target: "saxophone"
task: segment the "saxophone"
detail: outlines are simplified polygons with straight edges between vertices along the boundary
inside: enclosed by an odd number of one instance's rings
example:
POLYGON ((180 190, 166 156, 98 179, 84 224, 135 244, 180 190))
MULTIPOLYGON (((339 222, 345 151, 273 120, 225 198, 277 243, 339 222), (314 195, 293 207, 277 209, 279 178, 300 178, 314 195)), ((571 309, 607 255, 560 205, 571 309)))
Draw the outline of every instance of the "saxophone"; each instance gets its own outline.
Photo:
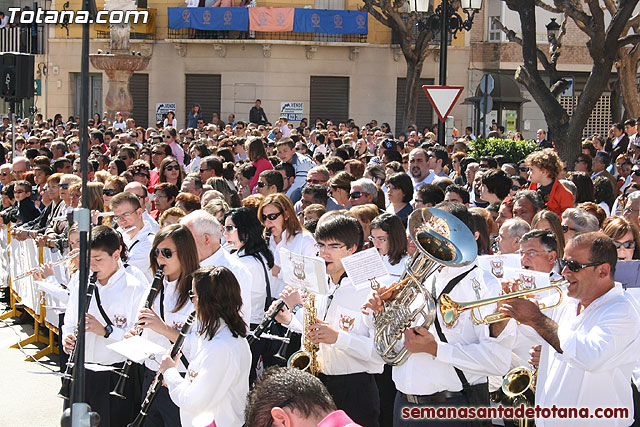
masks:
POLYGON ((312 343, 307 337, 310 330, 311 325, 317 323, 317 310, 315 304, 315 294, 309 293, 305 302, 305 311, 303 333, 303 348, 291 355, 287 363, 287 367, 298 369, 308 372, 315 376, 320 372, 320 367, 317 359, 317 355, 319 348, 319 344, 312 343))

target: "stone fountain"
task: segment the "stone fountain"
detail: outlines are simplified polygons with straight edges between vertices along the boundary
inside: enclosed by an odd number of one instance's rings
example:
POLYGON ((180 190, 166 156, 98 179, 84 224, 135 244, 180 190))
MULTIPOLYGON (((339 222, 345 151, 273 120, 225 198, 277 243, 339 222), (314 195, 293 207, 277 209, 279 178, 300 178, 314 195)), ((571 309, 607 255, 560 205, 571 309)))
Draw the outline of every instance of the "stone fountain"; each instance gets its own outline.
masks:
MULTIPOLYGON (((115 116, 115 112, 120 111, 126 119, 131 115, 133 108, 133 103, 129 87, 129 81, 133 72, 140 71, 146 68, 150 60, 150 56, 141 56, 132 54, 130 47, 130 41, 131 23, 123 24, 110 24, 110 51, 106 53, 89 54, 91 63, 96 69, 104 70, 108 78, 108 90, 105 101, 105 110, 112 120, 115 116)), ((105 10, 119 10, 124 11, 137 9, 135 0, 106 0, 105 5, 105 10)))

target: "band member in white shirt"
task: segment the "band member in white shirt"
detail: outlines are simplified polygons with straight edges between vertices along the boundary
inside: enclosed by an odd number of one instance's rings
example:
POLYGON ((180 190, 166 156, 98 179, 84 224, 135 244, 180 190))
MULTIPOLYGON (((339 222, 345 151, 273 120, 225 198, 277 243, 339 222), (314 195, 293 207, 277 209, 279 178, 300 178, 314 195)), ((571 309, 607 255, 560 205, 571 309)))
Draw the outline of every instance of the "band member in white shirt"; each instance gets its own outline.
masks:
MULTIPOLYGON (((560 307, 542 312, 536 303, 524 298, 510 299, 499 309, 522 324, 518 326, 518 332, 532 327, 543 342, 536 389, 536 404, 544 408, 558 407, 587 408, 592 412, 597 408, 629 408, 628 417, 600 419, 594 418, 589 420, 589 425, 628 426, 633 422, 633 409, 631 377, 640 349, 640 315, 631 296, 613 282, 618 255, 613 240, 601 233, 591 232, 575 236, 567 243, 563 259, 559 260, 564 278, 569 282, 565 297, 560 307)), ((573 425, 576 419, 535 419, 538 426, 573 425)))
MULTIPOLYGON (((346 274, 341 260, 361 249, 363 242, 363 231, 357 219, 338 213, 329 213, 320 218, 315 234, 319 255, 325 260, 330 294, 323 296, 315 296, 317 315, 316 322, 307 328, 307 336, 310 341, 319 345, 318 358, 321 372, 318 376, 328 389, 338 408, 344 410, 355 422, 364 426, 375 427, 379 425, 380 400, 374 374, 380 374, 383 370, 383 361, 374 350, 373 339, 373 331, 364 324, 359 308, 365 303, 369 292, 368 288, 356 289, 346 274)), ((297 289, 286 287, 281 296, 291 311, 285 308, 276 319, 294 330, 301 331, 305 315, 300 294, 297 289)))
POLYGON ((193 275, 191 297, 198 319, 198 342, 186 356, 190 362, 186 377, 182 378, 178 370, 179 354, 174 361, 169 356, 165 356, 159 369, 164 376, 171 398, 180 408, 182 427, 208 426, 215 422, 216 427, 239 427, 243 425, 246 397, 249 390, 249 374, 251 362, 251 352, 246 338, 247 326, 239 311, 243 303, 240 286, 233 273, 225 267, 208 267, 197 270, 193 275))
POLYGON ((270 241, 269 246, 275 258, 275 265, 272 270, 272 275, 274 279, 272 289, 277 292, 281 292, 285 285, 280 272, 280 259, 279 248, 285 248, 294 253, 309 256, 315 256, 317 251, 314 246, 315 242, 313 235, 304 229, 297 218, 293 205, 288 197, 281 193, 275 193, 267 196, 262 202, 258 210, 258 217, 264 225, 265 229, 270 231, 270 241))
MULTIPOLYGON (((224 236, 232 255, 236 256, 248 269, 252 273, 251 290, 251 309, 250 330, 254 330, 263 319, 265 311, 270 305, 275 295, 272 289, 269 271, 273 266, 274 258, 262 235, 263 227, 253 210, 244 207, 232 209, 226 214, 223 229, 224 236)), ((272 357, 276 351, 272 340, 264 339, 258 339, 251 344, 252 356, 252 368, 250 380, 252 384, 257 375, 256 369, 262 366, 270 366, 275 364, 272 357)))
MULTIPOLYGON (((164 276, 162 285, 151 308, 141 309, 138 318, 138 327, 142 328, 144 338, 169 349, 177 338, 180 330, 190 314, 194 309, 189 297, 191 286, 191 274, 199 268, 198 252, 192 234, 185 225, 174 224, 161 229, 154 239, 150 255, 151 267, 155 274, 160 264, 164 266, 163 272, 164 276)), ((145 425, 150 426, 165 427, 180 426, 179 409, 170 398, 166 387, 161 387, 155 397, 145 419, 145 425)), ((142 395, 145 396, 156 374, 158 362, 146 359, 142 395)), ((178 368, 180 372, 185 373, 186 369, 181 363, 178 368)))
MULTIPOLYGON (((120 367, 125 359, 119 354, 107 348, 108 345, 123 339, 125 333, 134 326, 138 307, 146 294, 147 284, 141 282, 125 270, 121 262, 121 248, 119 236, 115 230, 106 226, 98 226, 92 229, 90 270, 97 274, 97 285, 86 317, 85 362, 120 367)), ((125 392, 126 400, 108 395, 117 383, 118 376, 110 371, 96 372, 86 369, 86 400, 93 410, 100 415, 102 425, 117 426, 124 426, 133 419, 138 409, 134 397, 135 392, 133 382, 128 380, 125 392)), ((64 337, 64 351, 70 353, 76 342, 74 330, 77 326, 78 318, 78 288, 77 283, 72 289, 67 308, 62 333, 64 337)))
MULTIPOLYGON (((403 418, 404 408, 431 406, 489 406, 489 396, 487 382, 487 375, 504 375, 509 369, 511 358, 511 349, 515 332, 512 328, 498 335, 489 326, 473 324, 469 311, 462 312, 456 323, 449 327, 444 323, 438 306, 435 311, 436 319, 429 328, 411 327, 404 332, 404 346, 411 354, 404 363, 393 367, 393 377, 397 390, 394 411, 394 427, 403 426, 452 425, 461 426, 460 420, 415 420, 403 418), (436 325, 437 321, 445 340, 440 339, 436 325)), ((472 301, 498 295, 499 289, 490 289, 484 281, 482 272, 474 261, 463 267, 444 267, 424 280, 423 284, 434 297, 436 303, 449 283, 457 283, 449 293, 452 300, 463 302, 472 301)), ((456 202, 443 202, 435 207, 446 211, 457 217, 473 232, 474 226, 472 216, 464 205, 456 202)), ((379 296, 389 288, 382 285, 378 291, 374 291, 363 309, 371 308, 378 313, 382 308, 382 302, 379 296)))
POLYGON ((138 196, 130 192, 125 191, 116 195, 111 199, 110 204, 111 209, 114 213, 114 219, 118 225, 123 237, 123 241, 127 246, 129 253, 129 258, 128 263, 140 269, 145 275, 150 283, 153 276, 151 272, 149 261, 149 254, 155 233, 154 233, 152 224, 143 220, 143 214, 144 210, 141 205, 138 196))
POLYGON ((222 231, 221 226, 217 219, 209 213, 203 210, 197 210, 180 219, 180 224, 183 224, 189 228, 195 240, 201 267, 216 266, 224 266, 230 269, 240 284, 243 304, 241 309, 242 317, 248 325, 251 318, 251 302, 252 276, 250 271, 234 256, 221 246, 222 231))

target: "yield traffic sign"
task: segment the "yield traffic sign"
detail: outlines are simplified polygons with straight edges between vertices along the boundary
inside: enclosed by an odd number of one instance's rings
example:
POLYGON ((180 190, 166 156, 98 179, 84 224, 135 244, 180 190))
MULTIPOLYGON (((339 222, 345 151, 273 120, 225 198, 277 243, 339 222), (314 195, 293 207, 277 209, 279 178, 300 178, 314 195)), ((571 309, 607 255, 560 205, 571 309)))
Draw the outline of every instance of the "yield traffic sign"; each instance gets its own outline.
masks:
POLYGON ((422 87, 435 110, 440 120, 444 123, 448 115, 460 96, 464 88, 463 86, 445 86, 423 85, 422 87))

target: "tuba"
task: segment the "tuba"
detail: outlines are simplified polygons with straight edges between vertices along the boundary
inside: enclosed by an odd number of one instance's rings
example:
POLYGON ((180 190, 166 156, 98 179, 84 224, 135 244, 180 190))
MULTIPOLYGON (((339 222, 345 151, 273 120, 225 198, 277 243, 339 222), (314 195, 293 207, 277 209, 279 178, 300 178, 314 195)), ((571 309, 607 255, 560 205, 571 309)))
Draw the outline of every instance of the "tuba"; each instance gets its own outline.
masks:
POLYGON ((376 351, 388 365, 399 365, 405 362, 409 354, 402 341, 403 333, 407 328, 418 325, 428 328, 433 322, 436 314, 436 304, 429 290, 423 284, 440 266, 461 267, 473 262, 477 256, 477 245, 473 234, 465 224, 452 214, 435 208, 424 208, 413 211, 408 220, 409 234, 417 249, 407 263, 401 280, 391 289, 402 286, 397 296, 392 300, 385 301, 381 312, 374 315, 374 324, 375 330, 374 343, 376 351))
POLYGON ((303 349, 299 350, 291 355, 287 363, 287 367, 309 372, 314 376, 318 374, 320 370, 319 364, 317 358, 317 354, 319 350, 319 344, 312 343, 307 337, 310 330, 310 326, 317 323, 317 311, 315 305, 315 295, 309 292, 305 304, 304 322, 303 333, 303 349))

